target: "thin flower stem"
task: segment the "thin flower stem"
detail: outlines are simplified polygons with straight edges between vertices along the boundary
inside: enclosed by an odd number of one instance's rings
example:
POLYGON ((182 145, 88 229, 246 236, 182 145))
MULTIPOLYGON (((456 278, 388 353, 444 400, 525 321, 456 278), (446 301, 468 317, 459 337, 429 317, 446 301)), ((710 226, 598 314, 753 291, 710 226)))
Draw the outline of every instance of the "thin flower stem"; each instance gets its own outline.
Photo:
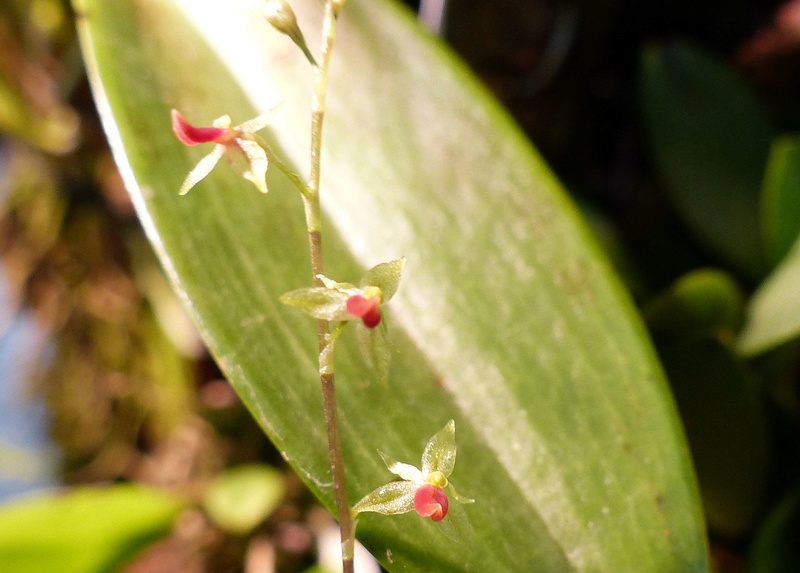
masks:
MULTIPOLYGON (((308 233, 313 282, 318 286, 322 284, 318 276, 323 274, 322 225, 319 194, 320 186, 321 148, 329 65, 335 36, 336 22, 336 12, 333 0, 326 0, 322 36, 321 58, 318 66, 314 67, 315 75, 314 90, 312 98, 310 178, 307 191, 303 196, 308 233)), ((327 321, 319 320, 317 326, 320 379, 336 508, 341 532, 343 573, 353 573, 354 531, 345 482, 344 465, 335 389, 334 366, 329 344, 329 329, 327 321)))
POLYGON ((308 184, 287 164, 281 160, 271 147, 262 137, 255 135, 254 137, 265 152, 270 165, 276 166, 290 181, 300 192, 303 197, 309 196, 310 190, 308 184))

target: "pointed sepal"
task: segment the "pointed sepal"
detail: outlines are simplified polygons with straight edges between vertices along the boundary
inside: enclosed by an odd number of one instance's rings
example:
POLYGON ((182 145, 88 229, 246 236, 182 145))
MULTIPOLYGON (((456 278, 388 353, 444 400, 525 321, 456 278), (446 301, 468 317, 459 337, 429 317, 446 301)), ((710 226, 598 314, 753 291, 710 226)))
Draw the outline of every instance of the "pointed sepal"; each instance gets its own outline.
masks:
POLYGON ((319 320, 334 321, 344 321, 352 319, 346 308, 349 296, 345 291, 323 287, 306 287, 293 290, 282 295, 279 300, 284 304, 297 309, 319 320))
POLYGON ((422 473, 427 476, 435 472, 441 472, 445 477, 449 477, 453 470, 455 465, 456 455, 457 450, 455 436, 455 425, 454 420, 450 420, 441 430, 432 436, 426 445, 422 458, 422 473))
POLYGON ((382 291, 383 303, 388 302, 395 294, 399 287, 402 276, 402 273, 406 260, 404 256, 399 259, 388 262, 379 264, 369 270, 362 276, 360 284, 363 287, 371 286, 377 287, 382 291))
POLYGON ((414 498, 418 486, 412 482, 406 481, 397 481, 388 483, 377 488, 363 498, 353 506, 352 511, 354 515, 365 512, 375 512, 387 515, 394 515, 406 513, 414 510, 414 498))
POLYGON ((387 384, 389 379, 390 366, 391 362, 391 349, 389 341, 388 330, 386 321, 381 320, 376 326, 371 328, 367 327, 362 324, 358 324, 357 333, 360 350, 369 366, 374 370, 377 380, 382 384, 387 384))

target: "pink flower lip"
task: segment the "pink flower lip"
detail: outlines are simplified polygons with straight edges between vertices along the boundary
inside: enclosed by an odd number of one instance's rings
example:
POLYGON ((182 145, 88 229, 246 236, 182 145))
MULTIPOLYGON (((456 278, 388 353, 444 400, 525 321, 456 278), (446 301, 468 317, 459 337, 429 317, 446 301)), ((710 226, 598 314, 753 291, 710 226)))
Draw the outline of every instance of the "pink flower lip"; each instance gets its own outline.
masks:
POLYGON ((188 123, 183 117, 178 110, 173 109, 171 113, 172 125, 173 130, 178 139, 186 145, 190 146, 212 142, 226 144, 231 137, 231 130, 223 127, 195 127, 188 123))
POLYGON ((414 509, 421 517, 430 517, 432 521, 437 522, 441 521, 447 514, 449 506, 449 502, 445 493, 440 489, 429 484, 425 484, 418 489, 414 497, 414 509))
POLYGON ((348 297, 346 304, 346 311, 353 316, 361 318, 365 326, 369 328, 374 328, 380 323, 381 317, 379 296, 367 298, 359 294, 348 297))

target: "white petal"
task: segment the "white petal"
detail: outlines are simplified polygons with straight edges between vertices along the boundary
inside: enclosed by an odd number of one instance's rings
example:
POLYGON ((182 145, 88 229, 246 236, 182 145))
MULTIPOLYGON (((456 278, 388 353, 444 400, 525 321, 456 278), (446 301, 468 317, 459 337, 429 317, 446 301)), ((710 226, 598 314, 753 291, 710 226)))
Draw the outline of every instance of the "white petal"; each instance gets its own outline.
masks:
POLYGON ((317 274, 316 276, 323 284, 326 288, 340 291, 348 295, 363 294, 363 291, 350 283, 340 283, 321 274, 317 274))
POLYGON ((335 289, 338 283, 322 274, 316 274, 316 278, 320 280, 326 288, 331 289, 335 289))
POLYGON ((215 127, 230 129, 232 121, 229 115, 223 115, 213 121, 212 125, 215 127))
POLYGON ((423 482, 423 476, 421 471, 417 468, 409 464, 399 462, 392 459, 378 449, 378 452, 389 470, 389 471, 405 480, 420 484, 423 482))
POLYGON ((243 176, 250 181, 263 193, 267 193, 266 178, 268 163, 265 151, 259 144, 252 140, 238 137, 235 141, 247 158, 249 164, 249 168, 243 172, 243 176))
POLYGON ((274 110, 278 107, 278 103, 269 110, 267 112, 256 117, 248 120, 237 126, 234 129, 241 133, 252 134, 265 128, 270 122, 273 117, 274 119, 274 110))
POLYGON ((223 155, 225 151, 225 145, 218 144, 214 148, 211 153, 202 158, 195 167, 189 172, 180 189, 179 194, 184 195, 200 181, 206 177, 213 169, 219 160, 223 155))

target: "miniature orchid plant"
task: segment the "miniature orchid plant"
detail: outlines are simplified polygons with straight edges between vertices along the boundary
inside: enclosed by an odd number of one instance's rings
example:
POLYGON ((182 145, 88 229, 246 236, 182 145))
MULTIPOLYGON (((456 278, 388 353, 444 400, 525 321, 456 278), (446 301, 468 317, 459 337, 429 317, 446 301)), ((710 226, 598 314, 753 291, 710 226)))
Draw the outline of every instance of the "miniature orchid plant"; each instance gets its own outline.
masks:
POLYGON ((390 471, 403 479, 380 487, 350 508, 345 485, 343 453, 339 431, 334 379, 334 348, 336 340, 349 322, 356 323, 362 350, 380 380, 387 382, 390 351, 382 308, 394 295, 399 287, 405 259, 401 258, 377 265, 365 273, 358 286, 328 278, 323 272, 321 211, 319 202, 321 138, 325 109, 328 70, 335 32, 336 20, 345 0, 326 0, 321 53, 318 59, 310 53, 293 12, 286 0, 267 0, 263 16, 276 29, 291 39, 302 51, 315 73, 311 121, 311 165, 309 178, 305 180, 279 159, 269 146, 257 133, 268 125, 270 112, 234 126, 229 115, 222 115, 207 127, 198 127, 189 123, 178 110, 172 110, 172 128, 178 139, 188 147, 213 142, 214 147, 188 174, 179 191, 182 196, 207 177, 223 156, 262 193, 267 193, 266 175, 269 164, 276 165, 297 187, 303 199, 308 235, 313 285, 292 290, 281 297, 282 302, 317 319, 320 377, 334 490, 342 538, 344 573, 352 573, 355 524, 356 515, 363 512, 376 512, 391 515, 413 511, 436 522, 444 521, 450 508, 450 498, 463 504, 473 501, 458 496, 448 479, 454 468, 456 451, 454 424, 452 420, 428 442, 423 454, 421 468, 393 461, 381 453, 390 471))

